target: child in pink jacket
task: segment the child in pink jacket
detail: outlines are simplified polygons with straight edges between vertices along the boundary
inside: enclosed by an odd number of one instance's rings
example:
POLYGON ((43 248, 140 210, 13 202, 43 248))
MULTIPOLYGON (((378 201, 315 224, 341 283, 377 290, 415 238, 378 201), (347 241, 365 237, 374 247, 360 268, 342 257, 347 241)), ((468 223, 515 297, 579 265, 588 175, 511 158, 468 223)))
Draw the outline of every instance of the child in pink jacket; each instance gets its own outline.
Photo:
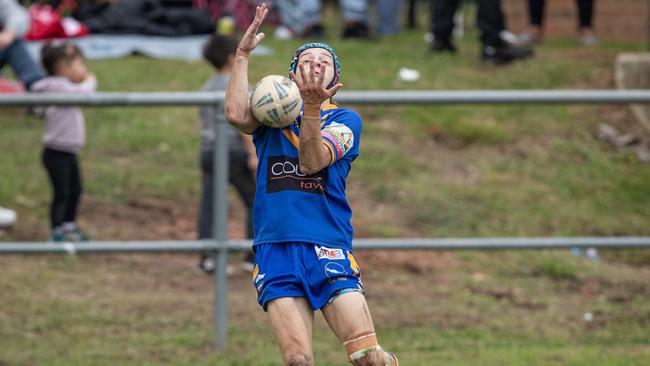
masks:
MULTIPOLYGON (((50 106, 42 109, 46 120, 43 138, 44 148, 42 156, 42 162, 48 173, 53 189, 53 198, 50 209, 51 224, 52 232, 50 238, 51 242, 74 241, 84 241, 89 239, 79 228, 76 223, 77 209, 82 191, 82 182, 77 156, 78 152, 85 143, 85 122, 83 113, 79 107, 57 106, 50 106)), ((57 93, 90 93, 96 90, 97 82, 95 76, 87 71, 81 50, 74 45, 66 44, 55 46, 48 44, 43 47, 41 53, 42 63, 49 76, 36 82, 31 89, 36 92, 57 93)))

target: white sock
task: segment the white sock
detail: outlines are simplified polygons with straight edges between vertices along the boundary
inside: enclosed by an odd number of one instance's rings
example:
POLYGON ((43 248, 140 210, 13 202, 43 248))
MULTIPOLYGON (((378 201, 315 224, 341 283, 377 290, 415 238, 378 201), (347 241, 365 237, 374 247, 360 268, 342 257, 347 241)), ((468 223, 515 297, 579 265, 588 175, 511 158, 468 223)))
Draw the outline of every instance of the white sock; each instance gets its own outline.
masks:
POLYGON ((70 232, 76 229, 77 227, 76 223, 72 222, 64 222, 62 226, 64 231, 66 232, 70 232))

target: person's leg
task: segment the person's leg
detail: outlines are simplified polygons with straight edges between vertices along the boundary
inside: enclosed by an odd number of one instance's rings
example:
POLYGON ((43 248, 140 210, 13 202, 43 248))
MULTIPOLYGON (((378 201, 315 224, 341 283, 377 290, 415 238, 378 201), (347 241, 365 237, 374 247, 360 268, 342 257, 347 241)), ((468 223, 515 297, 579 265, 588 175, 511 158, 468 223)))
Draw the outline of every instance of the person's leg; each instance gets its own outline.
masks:
POLYGON ((528 4, 529 16, 530 25, 539 27, 543 26, 544 17, 545 13, 545 0, 528 0, 528 4))
POLYGON ((198 220, 197 224, 198 228, 198 239, 212 239, 213 205, 213 176, 212 172, 213 158, 212 151, 201 151, 199 161, 200 159, 201 177, 201 185, 202 189, 198 220))
POLYGON ((476 17, 477 26, 480 31, 480 37, 481 43, 485 46, 491 46, 496 47, 501 45, 500 34, 505 28, 505 22, 501 7, 500 0, 477 0, 477 19, 476 17))
MULTIPOLYGON (((243 152, 230 152, 230 183, 234 185, 242 200, 246 208, 246 238, 253 239, 254 234, 253 221, 253 208, 256 185, 255 177, 252 171, 248 168, 247 159, 247 153, 243 152)), ((245 263, 253 264, 256 256, 251 249, 245 254, 245 263)))
POLYGON ((377 339, 373 322, 364 295, 358 292, 348 292, 339 296, 333 301, 321 310, 329 326, 344 346, 351 362, 355 365, 374 366, 397 365, 397 358, 393 355, 384 351, 379 345, 377 339))
POLYGON ((303 20, 302 36, 305 38, 322 38, 325 36, 321 21, 321 5, 320 0, 299 0, 298 6, 302 14, 303 20))
POLYGON ((577 0, 578 13, 579 17, 578 16, 579 23, 578 25, 580 29, 585 28, 592 29, 592 24, 594 8, 594 0, 577 0))
POLYGON ((369 36, 368 19, 368 0, 340 0, 342 15, 343 20, 345 24, 342 36, 344 38, 366 38, 369 36))
POLYGON ((244 152, 230 152, 230 176, 229 174, 230 183, 234 185, 247 210, 246 221, 246 236, 249 240, 253 238, 253 224, 252 217, 256 183, 254 174, 249 169, 247 163, 247 154, 244 152))
POLYGON ((431 30, 436 40, 450 40, 454 26, 454 16, 458 8, 459 2, 458 0, 431 0, 431 30))
POLYGON ((543 40, 543 24, 545 12, 545 0, 528 0, 529 20, 529 30, 522 37, 525 41, 530 42, 534 42, 541 43, 543 40))
POLYGON ((30 55, 24 42, 17 40, 3 51, 5 53, 4 57, 6 61, 12 68, 16 74, 18 79, 24 83, 27 89, 35 82, 41 79, 46 75, 37 62, 30 55))
POLYGON ((300 7, 300 0, 277 0, 276 3, 278 10, 281 25, 291 30, 295 34, 299 34, 302 32, 304 20, 302 14, 300 7))
POLYGON ((307 300, 302 297, 286 297, 274 299, 270 301, 267 306, 267 310, 273 331, 275 337, 281 352, 285 364, 291 366, 309 366, 314 365, 312 351, 312 334, 314 314, 307 300))
POLYGON ((592 22, 593 18, 594 6, 594 0, 577 0, 578 11, 579 15, 578 17, 579 21, 578 25, 579 27, 580 41, 582 45, 589 46, 597 45, 599 41, 594 32, 592 22))
MULTIPOLYGON (((214 210, 213 203, 214 178, 213 173, 213 150, 200 151, 199 161, 201 172, 201 184, 202 188, 201 199, 199 210, 199 216, 197 221, 198 239, 200 240, 213 238, 213 214, 214 210)), ((209 252, 201 253, 198 265, 200 269, 209 274, 213 272, 216 268, 216 262, 213 256, 209 252)))
POLYGON ((368 12, 368 0, 340 0, 340 3, 343 21, 347 23, 348 22, 361 22, 367 24, 368 12))
POLYGON ((76 222, 77 211, 82 191, 82 187, 81 174, 76 155, 66 156, 66 164, 68 167, 68 177, 69 191, 70 193, 69 198, 66 204, 64 215, 64 222, 71 223, 76 222))
POLYGON ((501 8, 501 4, 500 0, 477 0, 478 5, 477 20, 477 24, 481 34, 481 60, 498 65, 508 63, 513 61, 530 57, 533 55, 533 49, 527 46, 521 46, 513 44, 501 38, 501 34, 505 29, 505 20, 501 8))
POLYGON ((50 207, 51 229, 60 228, 64 221, 65 209, 69 194, 68 189, 69 185, 67 179, 68 175, 67 166, 61 155, 62 153, 48 149, 45 149, 42 156, 43 164, 47 171, 53 188, 53 199, 50 207))
POLYGON ((399 33, 400 27, 400 21, 402 4, 402 0, 377 0, 378 22, 377 31, 381 34, 395 34, 399 33))

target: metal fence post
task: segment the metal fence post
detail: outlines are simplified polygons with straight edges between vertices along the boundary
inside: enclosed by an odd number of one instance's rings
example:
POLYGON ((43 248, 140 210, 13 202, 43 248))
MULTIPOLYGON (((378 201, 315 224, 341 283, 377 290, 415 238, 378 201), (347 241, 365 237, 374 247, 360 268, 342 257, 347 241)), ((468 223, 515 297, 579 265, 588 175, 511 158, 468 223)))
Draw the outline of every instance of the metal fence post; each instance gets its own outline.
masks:
POLYGON ((215 111, 213 128, 214 134, 213 164, 214 182, 213 207, 214 211, 213 218, 213 238, 219 248, 216 253, 216 267, 214 273, 214 324, 215 348, 218 352, 226 347, 228 334, 227 274, 227 259, 228 255, 227 240, 227 221, 228 199, 227 195, 229 166, 227 131, 228 127, 220 115, 224 108, 219 108, 225 101, 219 101, 219 106, 215 107, 215 111))

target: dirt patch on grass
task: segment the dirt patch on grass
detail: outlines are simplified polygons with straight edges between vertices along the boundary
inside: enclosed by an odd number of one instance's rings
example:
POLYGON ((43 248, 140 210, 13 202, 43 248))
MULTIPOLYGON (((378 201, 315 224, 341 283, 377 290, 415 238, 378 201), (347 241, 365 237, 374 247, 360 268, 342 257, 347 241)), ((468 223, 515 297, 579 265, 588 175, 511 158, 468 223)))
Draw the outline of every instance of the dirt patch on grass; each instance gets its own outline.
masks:
MULTIPOLYGON (((92 197, 87 197, 81 209, 80 222, 92 235, 96 240, 193 240, 197 238, 196 224, 198 209, 198 201, 173 201, 151 198, 132 199, 123 204, 118 205, 102 201, 92 197)), ((233 201, 230 206, 229 236, 233 238, 243 238, 244 234, 243 224, 244 211, 239 202, 233 201)))

